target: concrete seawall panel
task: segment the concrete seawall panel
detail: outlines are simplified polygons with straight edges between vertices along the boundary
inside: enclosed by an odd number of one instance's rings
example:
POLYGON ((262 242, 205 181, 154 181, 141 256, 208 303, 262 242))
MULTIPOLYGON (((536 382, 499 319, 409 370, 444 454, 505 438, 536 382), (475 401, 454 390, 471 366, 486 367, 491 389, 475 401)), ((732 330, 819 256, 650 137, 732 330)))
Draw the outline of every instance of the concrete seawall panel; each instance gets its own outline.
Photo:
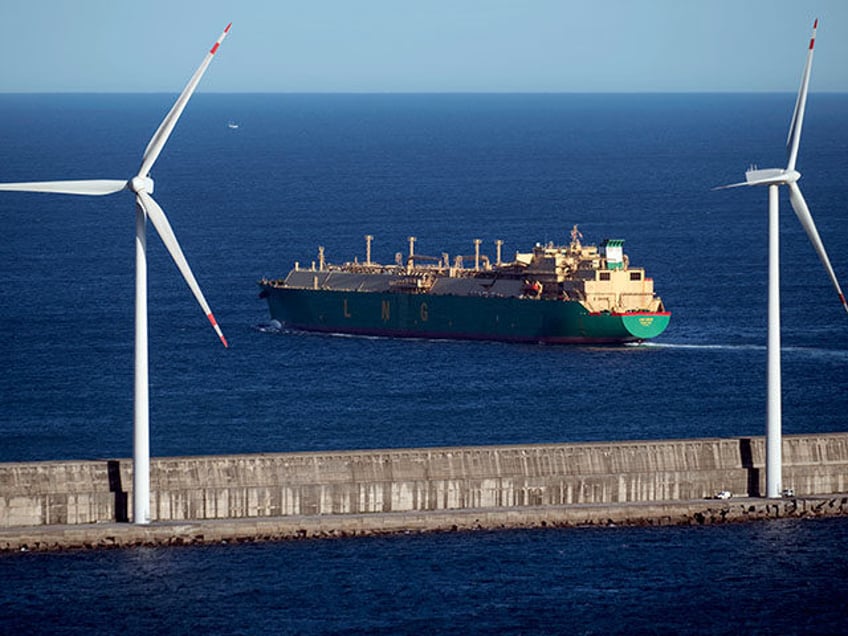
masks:
MULTIPOLYGON (((723 490, 752 497, 764 492, 764 438, 703 439, 377 450, 156 458, 151 461, 151 509, 153 522, 321 515, 348 515, 482 509, 518 509, 543 506, 701 500, 723 490)), ((132 461, 126 459, 0 463, 0 527, 105 523, 132 520, 132 461)), ((783 486, 802 496, 834 494, 848 491, 848 433, 784 436, 783 447, 783 486)))

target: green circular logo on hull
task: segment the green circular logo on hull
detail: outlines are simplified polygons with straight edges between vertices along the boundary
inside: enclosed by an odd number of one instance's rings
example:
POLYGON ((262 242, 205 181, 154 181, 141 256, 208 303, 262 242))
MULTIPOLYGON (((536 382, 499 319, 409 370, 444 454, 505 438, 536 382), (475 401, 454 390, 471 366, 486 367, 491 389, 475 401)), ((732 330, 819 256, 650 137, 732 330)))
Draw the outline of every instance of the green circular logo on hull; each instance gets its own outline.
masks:
POLYGON ((665 330, 669 323, 670 319, 670 314, 636 314, 628 315, 626 314, 622 316, 623 324, 629 333, 639 339, 648 339, 653 338, 659 335, 665 330))

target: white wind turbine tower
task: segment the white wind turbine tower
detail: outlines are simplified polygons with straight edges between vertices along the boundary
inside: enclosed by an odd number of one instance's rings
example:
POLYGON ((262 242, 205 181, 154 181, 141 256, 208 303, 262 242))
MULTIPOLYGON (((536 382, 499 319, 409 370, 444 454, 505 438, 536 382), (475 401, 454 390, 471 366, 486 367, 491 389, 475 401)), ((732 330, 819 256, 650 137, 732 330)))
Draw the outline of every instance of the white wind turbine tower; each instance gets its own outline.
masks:
POLYGON ((0 184, 0 190, 101 196, 128 189, 136 194, 136 239, 135 339, 134 400, 133 520, 137 525, 150 523, 150 482, 148 364, 146 223, 149 218, 225 348, 227 343, 202 293, 163 210, 152 197, 154 186, 150 171, 168 139, 186 105, 220 45, 230 30, 230 23, 209 51, 156 131, 146 147, 138 173, 129 180, 83 180, 0 184))
POLYGON ((773 498, 781 497, 782 489, 781 379, 781 353, 779 283, 779 210, 778 195, 779 185, 788 186, 791 205, 829 275, 844 308, 848 313, 848 306, 804 198, 797 184, 801 174, 795 169, 803 121, 818 20, 815 19, 807 58, 787 140, 788 161, 786 168, 760 169, 753 167, 746 172, 746 181, 722 187, 727 188, 742 186, 768 186, 769 196, 769 285, 768 290, 767 403, 766 466, 766 497, 773 498))

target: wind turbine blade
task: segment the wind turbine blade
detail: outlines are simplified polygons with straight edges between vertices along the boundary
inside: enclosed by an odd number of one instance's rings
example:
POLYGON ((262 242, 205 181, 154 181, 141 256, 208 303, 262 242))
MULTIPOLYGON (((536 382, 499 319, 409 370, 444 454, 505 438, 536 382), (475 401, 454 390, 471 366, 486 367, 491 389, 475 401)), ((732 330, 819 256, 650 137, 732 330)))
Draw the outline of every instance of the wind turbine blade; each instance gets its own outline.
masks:
POLYGON ((818 20, 817 18, 814 23, 806 62, 802 77, 801 85, 799 90, 787 139, 787 151, 788 157, 787 170, 794 170, 796 164, 807 95, 818 20))
POLYGON ((820 259, 829 275, 844 308, 848 313, 848 304, 840 286, 807 205, 797 184, 793 182, 788 184, 791 204, 801 224, 804 228, 820 259))
POLYGON ((186 259, 167 218, 161 208, 150 195, 142 191, 137 193, 137 202, 144 210, 157 231, 171 256, 224 346, 228 348, 228 344, 210 309, 186 259))
POLYGON ((99 196, 111 194, 125 189, 127 182, 116 180, 76 180, 70 181, 25 182, 17 183, 6 183, 0 184, 0 190, 9 191, 40 192, 49 193, 99 196))
POLYGON ((718 186, 711 188, 713 191, 740 187, 753 185, 747 182, 739 182, 736 183, 718 186))
POLYGON ((142 163, 137 175, 144 177, 148 176, 152 167, 168 139, 184 109, 220 45, 230 30, 231 22, 224 30, 193 75, 149 142, 144 154, 142 163))

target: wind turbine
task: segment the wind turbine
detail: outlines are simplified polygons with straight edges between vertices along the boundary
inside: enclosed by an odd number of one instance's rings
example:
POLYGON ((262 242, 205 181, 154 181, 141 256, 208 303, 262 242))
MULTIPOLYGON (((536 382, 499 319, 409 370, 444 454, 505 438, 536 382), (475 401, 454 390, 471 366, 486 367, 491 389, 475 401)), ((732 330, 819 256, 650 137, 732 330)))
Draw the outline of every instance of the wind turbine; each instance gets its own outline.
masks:
POLYGON ((760 169, 753 167, 746 172, 746 181, 725 186, 719 189, 743 186, 768 186, 769 199, 769 276, 768 299, 767 390, 766 481, 766 496, 770 498, 780 497, 782 492, 781 380, 779 273, 779 209, 778 194, 779 186, 784 185, 788 187, 791 206, 812 243, 832 282, 844 308, 848 313, 848 304, 842 291, 805 200, 797 183, 801 175, 795 168, 796 164, 806 102, 818 20, 814 24, 807 57, 786 143, 788 158, 786 168, 760 169))
POLYGON ((127 190, 135 192, 136 204, 135 348, 134 397, 133 521, 137 524, 150 523, 150 482, 148 362, 147 293, 146 222, 150 220, 221 341, 226 348, 227 342, 211 311, 193 274, 164 212, 152 197, 154 185, 150 172, 190 98, 220 45, 230 30, 230 22, 211 48, 154 134, 146 147, 138 173, 129 180, 83 180, 0 184, 0 190, 100 196, 127 190))

